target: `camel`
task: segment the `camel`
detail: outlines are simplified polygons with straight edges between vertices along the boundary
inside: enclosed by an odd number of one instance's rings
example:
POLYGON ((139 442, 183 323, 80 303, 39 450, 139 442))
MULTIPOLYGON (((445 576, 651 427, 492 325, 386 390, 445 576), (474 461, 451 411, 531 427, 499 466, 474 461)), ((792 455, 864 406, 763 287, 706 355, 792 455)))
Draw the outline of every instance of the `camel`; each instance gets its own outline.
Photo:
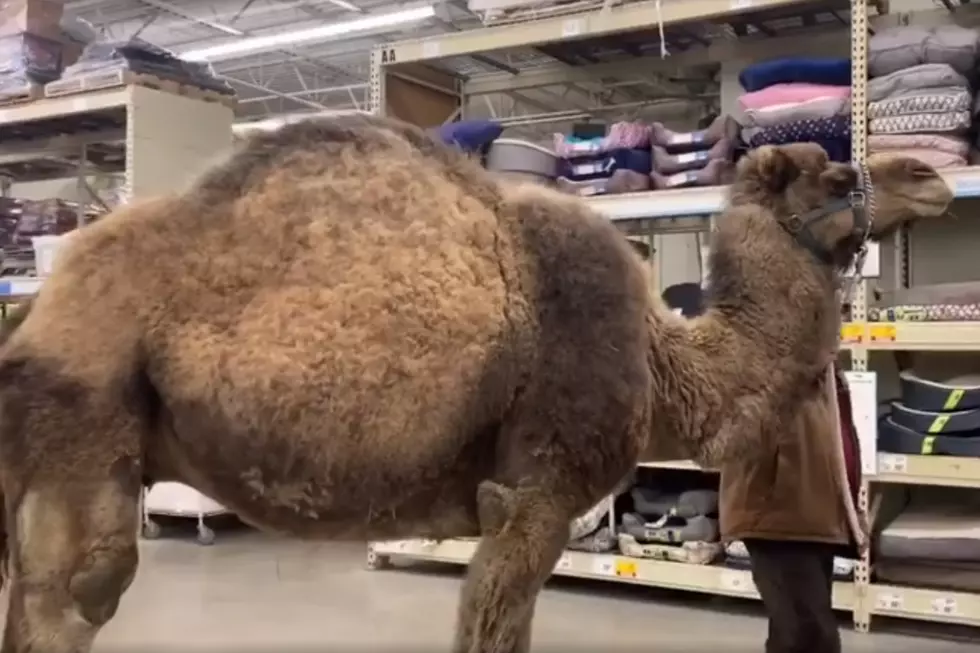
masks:
POLYGON ((952 195, 933 168, 908 158, 872 157, 865 170, 831 162, 815 144, 760 148, 743 159, 712 239, 710 309, 690 322, 667 312, 651 289, 638 256, 615 226, 576 198, 503 180, 413 127, 378 117, 351 115, 303 122, 253 136, 181 192, 124 206, 71 236, 39 294, 4 329, 0 351, 0 484, 4 496, 10 603, 1 653, 87 653, 99 629, 112 618, 138 567, 138 496, 147 483, 176 480, 199 489, 260 529, 299 537, 356 540, 481 537, 463 586, 453 649, 454 653, 527 653, 535 600, 568 540, 570 521, 608 494, 642 459, 687 458, 713 464, 752 450, 760 420, 777 421, 795 396, 805 396, 837 348, 839 270, 859 252, 866 238, 878 238, 904 223, 945 213, 952 195))

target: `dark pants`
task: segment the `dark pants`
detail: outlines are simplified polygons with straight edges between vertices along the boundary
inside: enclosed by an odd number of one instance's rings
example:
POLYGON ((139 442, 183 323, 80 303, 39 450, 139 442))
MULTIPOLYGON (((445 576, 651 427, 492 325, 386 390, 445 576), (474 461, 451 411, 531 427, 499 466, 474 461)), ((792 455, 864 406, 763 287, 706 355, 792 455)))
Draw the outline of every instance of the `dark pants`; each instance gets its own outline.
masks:
POLYGON ((833 563, 835 546, 817 543, 762 540, 746 540, 745 544, 750 555, 753 580, 763 600, 769 619, 768 636, 765 649, 767 653, 840 653, 841 646, 837 620, 832 608, 833 563))

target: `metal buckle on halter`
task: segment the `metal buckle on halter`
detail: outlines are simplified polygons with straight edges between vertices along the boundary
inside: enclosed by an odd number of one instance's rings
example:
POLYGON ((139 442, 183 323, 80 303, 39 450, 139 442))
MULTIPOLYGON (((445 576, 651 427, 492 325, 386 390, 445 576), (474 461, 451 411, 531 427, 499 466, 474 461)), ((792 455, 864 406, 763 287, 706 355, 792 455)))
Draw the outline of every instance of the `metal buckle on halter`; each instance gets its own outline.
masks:
POLYGON ((856 189, 849 192, 848 199, 852 209, 858 209, 863 210, 867 204, 867 193, 862 189, 856 189))
POLYGON ((784 229, 791 234, 794 235, 798 234, 804 226, 804 222, 801 216, 794 214, 789 217, 784 223, 784 229))

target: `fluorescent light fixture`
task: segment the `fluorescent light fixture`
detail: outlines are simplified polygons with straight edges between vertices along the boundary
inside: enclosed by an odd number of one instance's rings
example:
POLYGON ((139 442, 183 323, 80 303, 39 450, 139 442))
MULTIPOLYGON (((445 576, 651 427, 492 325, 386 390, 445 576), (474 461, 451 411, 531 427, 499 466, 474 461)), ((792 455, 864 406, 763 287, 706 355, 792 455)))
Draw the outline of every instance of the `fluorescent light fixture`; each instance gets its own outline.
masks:
POLYGON ((386 14, 369 15, 348 21, 333 23, 319 27, 264 36, 250 37, 211 47, 188 51, 178 54, 183 59, 189 61, 211 61, 259 51, 265 51, 305 42, 323 40, 338 37, 348 37, 354 33, 393 27, 434 17, 436 12, 434 6, 430 5, 386 14))

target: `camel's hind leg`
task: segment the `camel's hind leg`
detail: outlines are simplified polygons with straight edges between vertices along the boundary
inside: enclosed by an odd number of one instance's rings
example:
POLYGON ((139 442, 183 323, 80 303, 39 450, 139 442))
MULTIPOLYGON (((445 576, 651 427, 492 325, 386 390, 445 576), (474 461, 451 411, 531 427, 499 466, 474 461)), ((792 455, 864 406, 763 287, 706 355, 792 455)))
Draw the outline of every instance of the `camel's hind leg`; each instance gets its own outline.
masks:
POLYGON ((537 595, 554 568, 568 540, 570 513, 556 509, 554 496, 535 488, 510 489, 487 481, 481 485, 478 497, 482 537, 479 547, 470 565, 460 606, 454 653, 527 653, 530 647, 532 618, 537 595))
POLYGON ((8 505, 8 522, 13 526, 11 540, 12 586, 1 653, 88 653, 97 632, 115 613, 121 596, 132 581, 137 567, 138 484, 129 473, 117 469, 116 477, 82 480, 66 479, 61 483, 27 484, 19 502, 8 505))

